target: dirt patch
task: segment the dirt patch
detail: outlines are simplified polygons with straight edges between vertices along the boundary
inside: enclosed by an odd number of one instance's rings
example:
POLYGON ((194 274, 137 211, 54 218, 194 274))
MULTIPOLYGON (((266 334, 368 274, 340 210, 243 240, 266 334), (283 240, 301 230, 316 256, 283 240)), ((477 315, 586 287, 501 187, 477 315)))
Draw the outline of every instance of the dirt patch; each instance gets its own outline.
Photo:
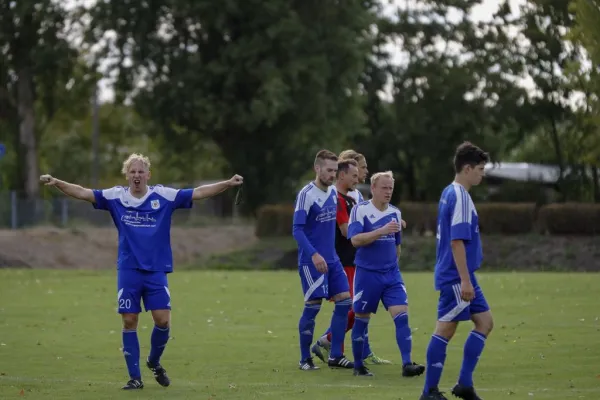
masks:
MULTIPOLYGON (((71 268, 98 269, 115 268, 117 253, 117 233, 115 228, 60 229, 43 227, 21 230, 0 230, 0 267, 59 268, 71 268)), ((200 258, 239 249, 253 245, 256 241, 253 226, 232 226, 226 226, 195 228, 172 228, 171 239, 175 266, 194 262, 200 258)))

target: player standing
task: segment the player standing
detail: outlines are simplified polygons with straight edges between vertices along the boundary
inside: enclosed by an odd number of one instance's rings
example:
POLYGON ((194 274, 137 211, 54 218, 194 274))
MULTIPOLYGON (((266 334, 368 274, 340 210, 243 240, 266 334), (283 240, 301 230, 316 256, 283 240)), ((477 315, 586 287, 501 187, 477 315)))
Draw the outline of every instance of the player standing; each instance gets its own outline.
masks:
MULTIPOLYGON (((365 179, 366 173, 366 162, 363 156, 351 150, 347 150, 341 153, 355 158, 340 159, 338 163, 338 169, 336 187, 338 195, 337 204, 335 248, 348 278, 351 296, 353 296, 353 286, 355 271, 354 261, 356 252, 355 248, 347 237, 349 217, 351 211, 358 201, 362 201, 362 195, 356 187, 360 179, 365 179), (363 172, 359 172, 359 163, 358 159, 362 159, 363 172)), ((330 350, 331 344, 331 327, 311 346, 311 351, 324 362, 330 350)), ((374 364, 391 364, 389 360, 382 359, 375 355, 370 348, 368 341, 368 335, 365 335, 365 362, 370 362, 374 364)), ((354 312, 351 308, 348 315, 347 333, 354 326, 354 312)))
POLYGON ((293 235, 298 244, 298 263, 305 304, 299 323, 299 336, 301 355, 299 366, 300 370, 316 370, 310 351, 315 325, 315 318, 320 310, 322 300, 332 298, 335 303, 333 315, 331 320, 332 342, 328 363, 329 367, 353 368, 354 364, 343 355, 343 346, 349 311, 352 303, 347 277, 335 249, 335 239, 337 200, 337 192, 333 184, 338 168, 336 155, 328 150, 322 150, 317 153, 314 163, 316 178, 298 193, 293 220, 293 235))
POLYGON ((151 348, 146 364, 160 385, 169 386, 171 382, 159 361, 169 338, 171 314, 171 300, 167 275, 173 271, 173 260, 170 239, 171 214, 178 208, 191 208, 194 201, 214 196, 231 187, 241 185, 244 179, 236 174, 229 180, 190 189, 174 189, 161 186, 147 186, 150 176, 150 160, 143 155, 133 153, 123 164, 122 171, 129 183, 128 187, 117 186, 102 190, 93 190, 60 180, 48 175, 42 175, 39 179, 47 185, 55 187, 68 196, 92 203, 94 208, 109 211, 117 229, 119 239, 117 269, 118 312, 122 317, 123 326, 122 337, 123 351, 130 379, 122 389, 128 390, 144 388, 139 364, 140 348, 137 332, 138 318, 143 300, 146 311, 150 310, 155 325, 151 335, 151 348))
POLYGON ((438 307, 438 318, 435 330, 427 350, 427 371, 424 390, 420 400, 442 400, 447 399, 438 389, 446 356, 446 347, 456 331, 459 321, 472 320, 475 325, 464 345, 463 361, 458 382, 452 389, 452 394, 464 400, 481 400, 473 388, 473 373, 484 347, 485 342, 493 327, 493 319, 489 307, 475 276, 475 271, 479 269, 483 258, 478 223, 478 216, 473 202, 469 194, 470 188, 479 184, 484 174, 484 166, 489 160, 489 155, 473 144, 466 142, 458 146, 454 158, 455 180, 443 190, 438 208, 437 251, 435 271, 435 289, 440 292, 438 307))
POLYGON ((355 313, 355 322, 352 331, 352 345, 355 362, 354 376, 373 376, 363 364, 364 343, 371 313, 376 313, 380 300, 390 313, 396 328, 396 339, 402 358, 403 368, 402 375, 407 377, 420 375, 426 370, 424 366, 414 363, 411 358, 412 348, 412 335, 408 320, 408 301, 406 291, 399 268, 398 259, 401 247, 401 213, 399 209, 389 204, 394 188, 394 180, 392 172, 375 173, 371 178, 372 199, 357 205, 351 213, 348 235, 352 243, 357 249, 355 261, 356 267, 354 286, 353 308, 355 313))

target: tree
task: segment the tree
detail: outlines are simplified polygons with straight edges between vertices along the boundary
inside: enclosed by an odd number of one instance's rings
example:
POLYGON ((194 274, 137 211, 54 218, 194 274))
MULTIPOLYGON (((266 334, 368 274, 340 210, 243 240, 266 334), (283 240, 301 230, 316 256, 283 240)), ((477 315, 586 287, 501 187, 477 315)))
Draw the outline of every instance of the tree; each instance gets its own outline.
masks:
POLYGON ((52 116, 56 106, 54 93, 58 84, 67 82, 73 67, 77 61, 78 53, 67 41, 67 13, 58 2, 49 0, 26 0, 20 1, 0 0, 0 104, 4 111, 0 113, 4 128, 11 136, 11 147, 16 153, 18 177, 13 176, 11 181, 14 186, 21 184, 27 196, 31 198, 37 196, 39 189, 39 170, 38 149, 39 133, 36 126, 40 109, 52 116), (40 108, 35 106, 38 100, 40 108))
MULTIPOLYGON (((234 171, 246 176, 247 207, 251 209, 266 201, 292 200, 292 190, 300 183, 294 178, 309 168, 318 148, 333 148, 362 126, 364 120, 357 91, 364 60, 370 49, 370 27, 377 2, 352 0, 341 5, 313 0, 291 1, 277 0, 240 2, 196 0, 181 0, 132 3, 112 0, 99 3, 90 10, 92 20, 91 43, 97 43, 106 31, 114 31, 118 76, 117 87, 123 98, 129 96, 142 116, 153 119, 160 127, 159 135, 170 150, 193 158, 195 144, 207 138, 216 144, 229 164, 229 172, 234 171)), ((104 46, 105 54, 110 53, 111 43, 104 46)))

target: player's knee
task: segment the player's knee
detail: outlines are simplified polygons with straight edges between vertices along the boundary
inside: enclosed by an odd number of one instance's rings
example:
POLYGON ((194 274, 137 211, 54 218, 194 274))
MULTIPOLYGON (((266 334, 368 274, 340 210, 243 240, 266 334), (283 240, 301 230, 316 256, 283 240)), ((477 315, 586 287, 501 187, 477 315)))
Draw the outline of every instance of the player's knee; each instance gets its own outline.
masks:
POLYGON ((314 300, 310 300, 305 302, 305 305, 309 306, 314 305, 321 305, 322 303, 322 299, 316 299, 314 300))
POLYGON ((371 314, 369 313, 356 313, 354 314, 355 318, 370 318, 371 314))
POLYGON ((154 324, 160 328, 165 328, 169 326, 170 320, 170 311, 168 310, 153 310, 152 313, 154 324))
POLYGON ((487 336, 490 334, 494 326, 494 322, 490 312, 483 313, 474 315, 472 319, 475 325, 475 330, 487 336))
POLYGON ((130 330, 137 329, 138 321, 138 314, 128 313, 124 313, 126 314, 122 314, 122 316, 123 328, 126 329, 130 330))
POLYGON ((438 321, 436 325, 436 328, 434 334, 438 336, 440 336, 448 340, 452 339, 456 331, 458 324, 457 322, 446 322, 438 321))
POLYGON ((395 318, 397 315, 405 313, 408 313, 408 306, 402 305, 398 305, 396 306, 391 306, 389 309, 390 314, 392 318, 395 318))
POLYGON ((350 292, 342 292, 344 293, 335 294, 337 295, 333 296, 333 300, 334 302, 338 302, 344 300, 351 299, 350 292))

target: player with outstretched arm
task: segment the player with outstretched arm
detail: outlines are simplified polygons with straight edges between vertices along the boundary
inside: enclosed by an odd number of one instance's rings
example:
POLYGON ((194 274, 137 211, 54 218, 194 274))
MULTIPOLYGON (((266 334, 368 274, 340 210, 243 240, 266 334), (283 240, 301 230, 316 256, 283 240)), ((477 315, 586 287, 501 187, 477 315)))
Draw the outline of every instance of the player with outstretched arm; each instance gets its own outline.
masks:
POLYGON ((60 180, 49 175, 42 175, 39 180, 49 186, 53 186, 68 196, 92 203, 94 208, 110 212, 118 233, 117 287, 118 311, 121 315, 123 324, 122 338, 123 352, 130 379, 122 389, 129 390, 144 388, 139 364, 140 348, 137 330, 142 298, 146 311, 151 311, 154 325, 150 340, 151 346, 146 364, 160 385, 169 386, 171 382, 159 361, 169 339, 171 315, 171 297, 168 285, 167 274, 173 272, 173 260, 170 239, 171 218, 174 211, 180 208, 192 208, 193 201, 211 197, 243 183, 243 178, 236 174, 229 180, 190 189, 173 189, 161 185, 147 186, 151 175, 149 158, 135 153, 129 156, 123 164, 122 171, 128 182, 128 187, 118 186, 102 190, 94 190, 60 180))

